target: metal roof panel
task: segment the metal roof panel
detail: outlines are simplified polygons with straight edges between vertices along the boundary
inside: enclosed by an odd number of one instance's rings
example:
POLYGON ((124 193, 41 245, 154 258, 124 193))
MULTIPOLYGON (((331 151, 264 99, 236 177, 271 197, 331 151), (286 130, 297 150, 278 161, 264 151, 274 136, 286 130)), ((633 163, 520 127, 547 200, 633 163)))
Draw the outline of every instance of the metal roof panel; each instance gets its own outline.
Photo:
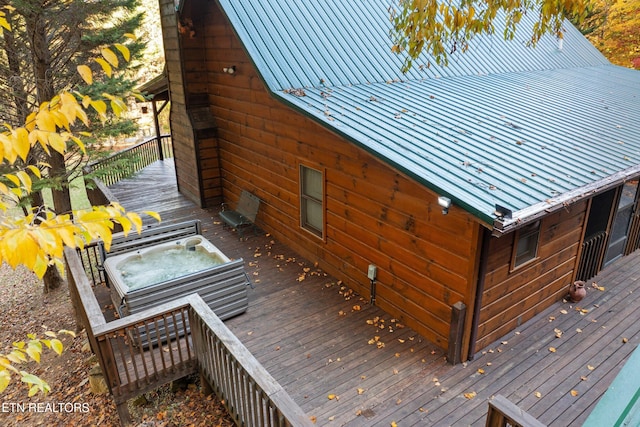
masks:
POLYGON ((451 54, 448 67, 439 66, 427 54, 421 56, 407 74, 401 74, 402 58, 391 52, 388 0, 359 1, 345 0, 271 0, 265 3, 246 0, 218 0, 270 90, 283 101, 338 133, 437 192, 450 196, 457 203, 485 221, 492 221, 496 203, 518 212, 568 194, 640 164, 640 72, 611 65, 571 24, 567 23, 562 51, 553 37, 544 37, 534 49, 525 44, 535 17, 526 15, 514 41, 506 42, 499 36, 475 37, 468 52, 451 54), (306 96, 296 96, 292 88, 303 89, 306 96))

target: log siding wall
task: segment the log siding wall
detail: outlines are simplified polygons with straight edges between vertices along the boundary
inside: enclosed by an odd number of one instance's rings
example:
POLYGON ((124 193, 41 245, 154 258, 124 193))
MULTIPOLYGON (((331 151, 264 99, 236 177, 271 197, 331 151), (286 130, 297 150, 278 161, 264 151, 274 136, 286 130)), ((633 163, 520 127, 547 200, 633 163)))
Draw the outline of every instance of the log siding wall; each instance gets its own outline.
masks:
MULTIPOLYGON (((198 15, 207 24, 197 29, 197 38, 203 38, 206 57, 206 89, 217 126, 217 137, 225 201, 235 204, 243 188, 253 192, 263 200, 257 220, 260 225, 305 257, 313 261, 365 297, 369 296, 368 264, 378 265, 377 305, 430 340, 446 349, 452 305, 459 301, 472 308, 476 281, 480 226, 471 215, 454 206, 445 217, 437 204, 437 195, 397 172, 356 146, 272 98, 220 10, 212 2, 198 8, 198 15), (320 239, 300 228, 299 195, 299 168, 301 164, 325 171, 326 205, 326 237, 320 239), (235 75, 224 73, 222 68, 236 66, 235 75)), ((468 328, 473 310, 469 309, 468 328)))
POLYGON ((491 239, 487 269, 487 273, 485 277, 478 331, 477 350, 487 346, 563 297, 567 293, 569 284, 573 281, 578 261, 578 256, 586 214, 587 201, 583 201, 546 217, 541 220, 538 253, 537 259, 511 271, 511 263, 515 234, 491 239))

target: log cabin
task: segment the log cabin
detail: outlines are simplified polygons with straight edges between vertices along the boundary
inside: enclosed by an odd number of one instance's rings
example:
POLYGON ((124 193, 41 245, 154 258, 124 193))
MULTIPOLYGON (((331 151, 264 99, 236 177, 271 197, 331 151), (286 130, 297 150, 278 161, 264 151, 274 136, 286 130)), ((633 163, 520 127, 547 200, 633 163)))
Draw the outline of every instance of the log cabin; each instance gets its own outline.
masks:
POLYGON ((171 124, 178 189, 201 207, 216 207, 223 201, 233 205, 245 189, 261 199, 258 225, 426 338, 448 350, 453 363, 471 359, 473 355, 566 295, 570 283, 591 278, 602 268, 640 247, 640 214, 637 189, 640 172, 640 72, 611 64, 568 22, 561 40, 546 36, 533 48, 526 43, 536 17, 524 16, 514 40, 504 41, 500 35, 475 37, 466 53, 452 52, 446 67, 424 54, 403 74, 403 57, 391 52, 389 1, 292 0, 159 0, 171 107, 171 124))

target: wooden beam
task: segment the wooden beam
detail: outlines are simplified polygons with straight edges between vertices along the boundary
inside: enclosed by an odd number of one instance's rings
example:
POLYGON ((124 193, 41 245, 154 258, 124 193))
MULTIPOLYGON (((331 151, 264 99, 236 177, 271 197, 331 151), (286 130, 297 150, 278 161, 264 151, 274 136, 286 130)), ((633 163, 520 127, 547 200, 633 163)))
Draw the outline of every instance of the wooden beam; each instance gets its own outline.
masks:
POLYGON ((447 360, 451 364, 456 364, 461 362, 464 330, 464 325, 466 314, 466 306, 463 302, 459 301, 452 306, 451 311, 451 319, 447 360))

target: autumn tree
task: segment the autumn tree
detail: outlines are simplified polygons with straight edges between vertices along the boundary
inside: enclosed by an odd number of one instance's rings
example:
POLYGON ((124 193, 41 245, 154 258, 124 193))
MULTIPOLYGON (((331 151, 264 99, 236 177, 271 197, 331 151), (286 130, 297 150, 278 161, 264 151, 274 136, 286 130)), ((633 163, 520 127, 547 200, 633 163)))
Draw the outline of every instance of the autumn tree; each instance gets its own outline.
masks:
MULTIPOLYGON (((0 6, 4 6, 5 18, 13 31, 3 32, 4 55, 0 56, 0 87, 7 96, 0 98, 0 118, 9 125, 18 126, 25 121, 31 111, 54 97, 58 92, 75 86, 80 81, 75 68, 93 59, 104 61, 99 55, 101 46, 112 44, 116 40, 121 40, 124 33, 131 33, 140 23, 143 15, 135 13, 139 0, 104 0, 97 2, 89 2, 82 0, 0 0, 0 6)), ((69 168, 68 158, 79 158, 77 147, 70 146, 64 155, 56 150, 48 151, 36 146, 23 161, 27 164, 48 164, 43 177, 34 179, 33 189, 22 202, 34 207, 44 207, 43 195, 38 191, 45 185, 51 189, 53 204, 50 208, 59 213, 71 213, 72 208, 69 190, 69 177, 79 169, 81 165, 75 170, 69 168)), ((96 96, 103 92, 118 96, 130 91, 134 83, 122 75, 112 74, 107 66, 103 68, 96 64, 106 75, 99 85, 86 86, 84 95, 96 96)), ((103 120, 93 120, 87 125, 94 135, 99 134, 99 129, 122 132, 134 130, 130 123, 122 128, 109 112, 103 120), (105 123, 109 126, 96 127, 95 123, 105 123)), ((50 270, 45 278, 45 290, 59 286, 60 279, 55 270, 50 270)), ((129 52, 135 55, 143 46, 138 43, 132 43, 129 52)), ((96 118, 96 112, 88 111, 89 118, 96 118)))
POLYGON ((465 52, 469 47, 469 41, 479 34, 495 34, 498 22, 503 22, 504 27, 502 36, 506 39, 513 39, 518 25, 524 14, 535 14, 538 18, 529 37, 530 45, 535 45, 544 34, 553 34, 561 39, 563 32, 562 27, 566 17, 571 16, 580 23, 586 12, 586 0, 503 0, 492 2, 473 0, 462 0, 451 2, 445 2, 441 0, 398 0, 398 6, 390 8, 392 24, 393 51, 406 55, 404 70, 408 70, 416 58, 424 51, 432 56, 438 64, 448 64, 448 55, 456 51, 465 52))
MULTIPOLYGON (((54 152, 63 157, 73 145, 84 152, 84 146, 81 137, 87 134, 82 129, 89 126, 89 111, 105 121, 108 110, 117 115, 127 108, 121 98, 103 92, 98 99, 69 88, 52 95, 51 99, 42 102, 27 114, 23 122, 18 124, 3 123, 0 135, 0 162, 2 170, 0 181, 0 263, 6 263, 13 267, 24 265, 41 278, 53 268, 63 270, 63 250, 65 246, 82 248, 86 243, 95 239, 103 240, 106 247, 110 246, 114 224, 120 224, 125 234, 134 229, 140 232, 143 223, 138 214, 126 211, 117 204, 61 214, 42 207, 36 207, 23 213, 15 208, 22 200, 34 192, 34 181, 41 179, 43 171, 50 167, 47 163, 28 161, 33 150, 41 150, 51 158, 54 152)), ((43 349, 48 347, 58 354, 62 353, 62 343, 56 338, 59 333, 72 333, 64 330, 58 332, 46 331, 44 339, 30 334, 29 340, 14 342, 11 351, 6 354, 0 354, 0 393, 5 390, 14 375, 18 375, 29 387, 30 396, 40 391, 46 393, 49 389, 48 384, 36 376, 16 367, 30 359, 38 362, 43 349)), ((105 73, 119 66, 120 61, 116 52, 125 60, 130 60, 130 50, 125 44, 115 44, 113 48, 103 47, 96 61, 105 73)), ((77 72, 88 87, 93 84, 93 72, 88 65, 78 65, 77 72)), ((12 29, 4 11, 0 10, 0 31, 7 32, 12 29)), ((148 212, 152 216, 159 219, 156 213, 148 212)))
POLYGON ((585 18, 582 22, 574 22, 585 36, 613 63, 622 66, 640 69, 640 0, 588 0, 585 18))

